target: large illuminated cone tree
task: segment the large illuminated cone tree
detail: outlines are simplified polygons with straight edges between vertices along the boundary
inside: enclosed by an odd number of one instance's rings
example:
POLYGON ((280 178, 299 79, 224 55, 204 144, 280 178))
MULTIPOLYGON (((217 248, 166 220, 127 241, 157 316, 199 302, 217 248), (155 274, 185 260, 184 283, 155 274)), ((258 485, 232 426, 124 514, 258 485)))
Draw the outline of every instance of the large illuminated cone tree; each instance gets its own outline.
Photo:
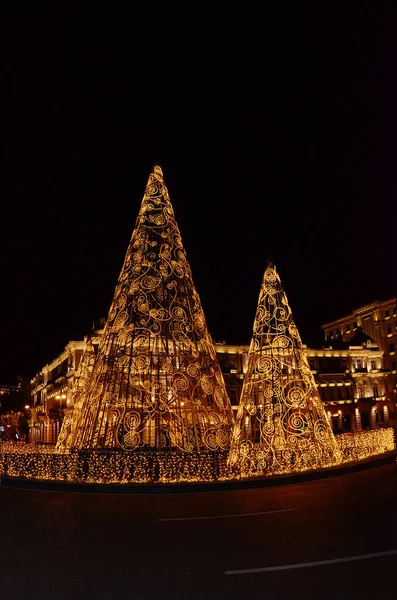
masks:
POLYGON ((194 283, 161 169, 157 165, 150 176, 110 309, 90 382, 85 394, 81 413, 72 443, 75 448, 101 448, 131 451, 142 449, 194 452, 224 450, 229 448, 233 422, 233 415, 212 340, 209 334, 201 305, 194 283))
POLYGON ((60 452, 64 452, 69 450, 76 432, 76 428, 80 422, 81 412, 95 362, 95 351, 92 343, 89 339, 85 346, 73 383, 70 406, 66 409, 60 433, 57 440, 56 450, 60 452))
POLYGON ((323 467, 338 463, 340 459, 339 452, 316 387, 315 381, 309 367, 306 355, 276 268, 270 264, 265 271, 257 308, 244 382, 229 457, 230 464, 238 467, 243 475, 285 473, 323 467))

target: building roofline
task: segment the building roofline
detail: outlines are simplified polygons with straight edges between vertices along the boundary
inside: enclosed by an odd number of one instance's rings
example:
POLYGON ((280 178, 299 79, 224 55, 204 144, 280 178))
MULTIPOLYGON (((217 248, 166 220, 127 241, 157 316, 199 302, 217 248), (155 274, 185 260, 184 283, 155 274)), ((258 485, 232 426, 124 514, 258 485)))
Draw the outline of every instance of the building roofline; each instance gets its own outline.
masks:
POLYGON ((372 310, 376 308, 379 309, 386 305, 392 303, 396 303, 396 297, 392 297, 388 299, 380 301, 378 300, 360 306, 352 310, 352 312, 332 321, 327 322, 321 325, 322 330, 323 329, 334 326, 344 321, 349 318, 353 318, 367 311, 372 310))

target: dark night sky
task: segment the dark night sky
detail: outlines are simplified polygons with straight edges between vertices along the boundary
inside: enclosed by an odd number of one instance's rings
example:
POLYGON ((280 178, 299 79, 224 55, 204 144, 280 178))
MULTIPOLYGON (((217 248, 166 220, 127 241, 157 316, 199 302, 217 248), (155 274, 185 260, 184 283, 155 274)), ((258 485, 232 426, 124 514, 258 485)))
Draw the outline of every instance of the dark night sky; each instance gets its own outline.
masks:
POLYGON ((196 284, 213 338, 249 343, 262 274, 268 257, 275 261, 305 343, 322 344, 321 324, 371 300, 388 298, 396 293, 396 271, 397 49, 392 15, 377 10, 293 9, 286 4, 261 16, 245 8, 218 14, 193 12, 193 6, 173 15, 151 4, 147 15, 133 16, 113 11, 93 14, 10 14, 2 20, 1 89, 1 189, 2 223, 0 240, 2 340, 1 377, 12 376, 20 372, 29 377, 57 355, 72 337, 87 334, 93 320, 106 315, 151 168, 156 161, 162 166, 196 284))

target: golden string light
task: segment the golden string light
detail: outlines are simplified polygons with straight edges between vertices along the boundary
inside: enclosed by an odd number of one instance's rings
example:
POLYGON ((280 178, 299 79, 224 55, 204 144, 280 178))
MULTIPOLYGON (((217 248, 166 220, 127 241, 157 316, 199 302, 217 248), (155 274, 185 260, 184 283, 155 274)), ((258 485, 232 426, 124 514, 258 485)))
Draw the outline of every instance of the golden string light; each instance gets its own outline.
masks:
POLYGON ((248 362, 232 442, 229 460, 244 476, 296 472, 338 464, 341 460, 341 455, 333 435, 315 384, 300 337, 278 274, 274 266, 269 266, 264 273, 253 330, 253 335, 249 351, 248 362))
POLYGON ((0 443, 0 474, 4 476, 85 483, 176 483, 226 481, 238 478, 294 473, 356 462, 395 450, 394 433, 392 428, 333 436, 279 277, 274 266, 266 269, 261 289, 236 425, 217 358, 190 270, 161 169, 157 166, 151 173, 96 357, 92 344, 88 342, 73 386, 71 407, 66 413, 56 448, 9 442, 0 443))
MULTIPOLYGON (((35 445, 12 442, 0 443, 0 472, 1 476, 81 483, 123 484, 132 483, 183 483, 229 481, 246 476, 247 472, 243 462, 241 470, 235 465, 229 465, 227 452, 205 452, 199 453, 167 452, 135 452, 90 450, 77 452, 59 453, 52 447, 39 447, 35 445)), ((391 427, 351 434, 343 434, 334 436, 341 455, 341 464, 351 464, 395 451, 394 431, 391 427)), ((308 470, 302 467, 295 472, 308 470)), ((285 469, 284 474, 288 474, 290 470, 285 469)))
POLYGON ((349 433, 341 434, 335 436, 342 456, 343 462, 358 461, 367 459, 375 456, 394 451, 396 447, 395 445, 394 432, 393 428, 383 428, 379 429, 359 432, 353 434, 349 433))
POLYGON ((65 431, 67 446, 80 449, 89 448, 122 449, 126 451, 148 450, 193 452, 224 451, 229 448, 234 418, 222 375, 198 295, 193 282, 191 272, 160 167, 156 166, 150 176, 135 227, 118 282, 91 376, 81 395, 81 408, 71 414, 70 435, 65 431))

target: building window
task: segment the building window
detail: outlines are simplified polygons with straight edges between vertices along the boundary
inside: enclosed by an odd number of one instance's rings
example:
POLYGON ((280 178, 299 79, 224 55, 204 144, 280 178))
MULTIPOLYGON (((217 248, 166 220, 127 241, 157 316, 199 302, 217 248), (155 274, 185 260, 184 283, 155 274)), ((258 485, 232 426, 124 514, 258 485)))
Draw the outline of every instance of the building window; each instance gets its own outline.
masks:
POLYGON ((339 335, 340 334, 340 330, 338 327, 336 330, 336 335, 339 335))
POLYGON ((346 333, 350 332, 350 325, 349 323, 346 327, 346 333))
POLYGON ((379 397, 379 392, 378 385, 376 384, 374 384, 373 389, 373 395, 375 398, 379 397))
POLYGON ((389 349, 390 353, 394 352, 395 350, 395 345, 394 343, 390 343, 389 345, 389 349))
POLYGON ((364 398, 364 394, 363 389, 360 385, 358 388, 358 397, 360 398, 364 398))
POLYGON ((356 328, 358 327, 357 321, 356 323, 355 321, 353 327, 356 328))
POLYGON ((231 389, 230 394, 230 398, 232 406, 233 405, 237 405, 237 390, 235 389, 231 389))
POLYGON ((226 367, 228 371, 229 370, 232 371, 232 370, 236 371, 236 364, 234 360, 232 360, 229 358, 226 363, 226 367))
POLYGON ((315 364, 315 360, 312 358, 309 359, 310 368, 311 370, 315 370, 316 369, 315 364))
POLYGON ((347 361, 346 359, 342 359, 341 364, 341 366, 342 370, 346 371, 347 369, 347 361))
POLYGON ((342 426, 349 431, 351 430, 351 422, 350 415, 342 415, 342 426))
POLYGON ((366 430, 370 429, 370 414, 368 413, 363 412, 360 416, 361 418, 361 426, 362 430, 366 430))
POLYGON ((395 362, 397 361, 392 361, 392 370, 396 370, 397 363, 395 362))
POLYGON ((392 327, 389 325, 387 328, 387 334, 391 334, 392 332, 392 327))
POLYGON ((359 369, 357 370, 362 369, 362 361, 361 359, 357 359, 356 366, 356 368, 359 369))
POLYGON ((371 370, 375 370, 376 368, 376 362, 375 360, 371 360, 371 370))
POLYGON ((389 311, 387 310, 385 310, 385 318, 389 317, 389 311))

